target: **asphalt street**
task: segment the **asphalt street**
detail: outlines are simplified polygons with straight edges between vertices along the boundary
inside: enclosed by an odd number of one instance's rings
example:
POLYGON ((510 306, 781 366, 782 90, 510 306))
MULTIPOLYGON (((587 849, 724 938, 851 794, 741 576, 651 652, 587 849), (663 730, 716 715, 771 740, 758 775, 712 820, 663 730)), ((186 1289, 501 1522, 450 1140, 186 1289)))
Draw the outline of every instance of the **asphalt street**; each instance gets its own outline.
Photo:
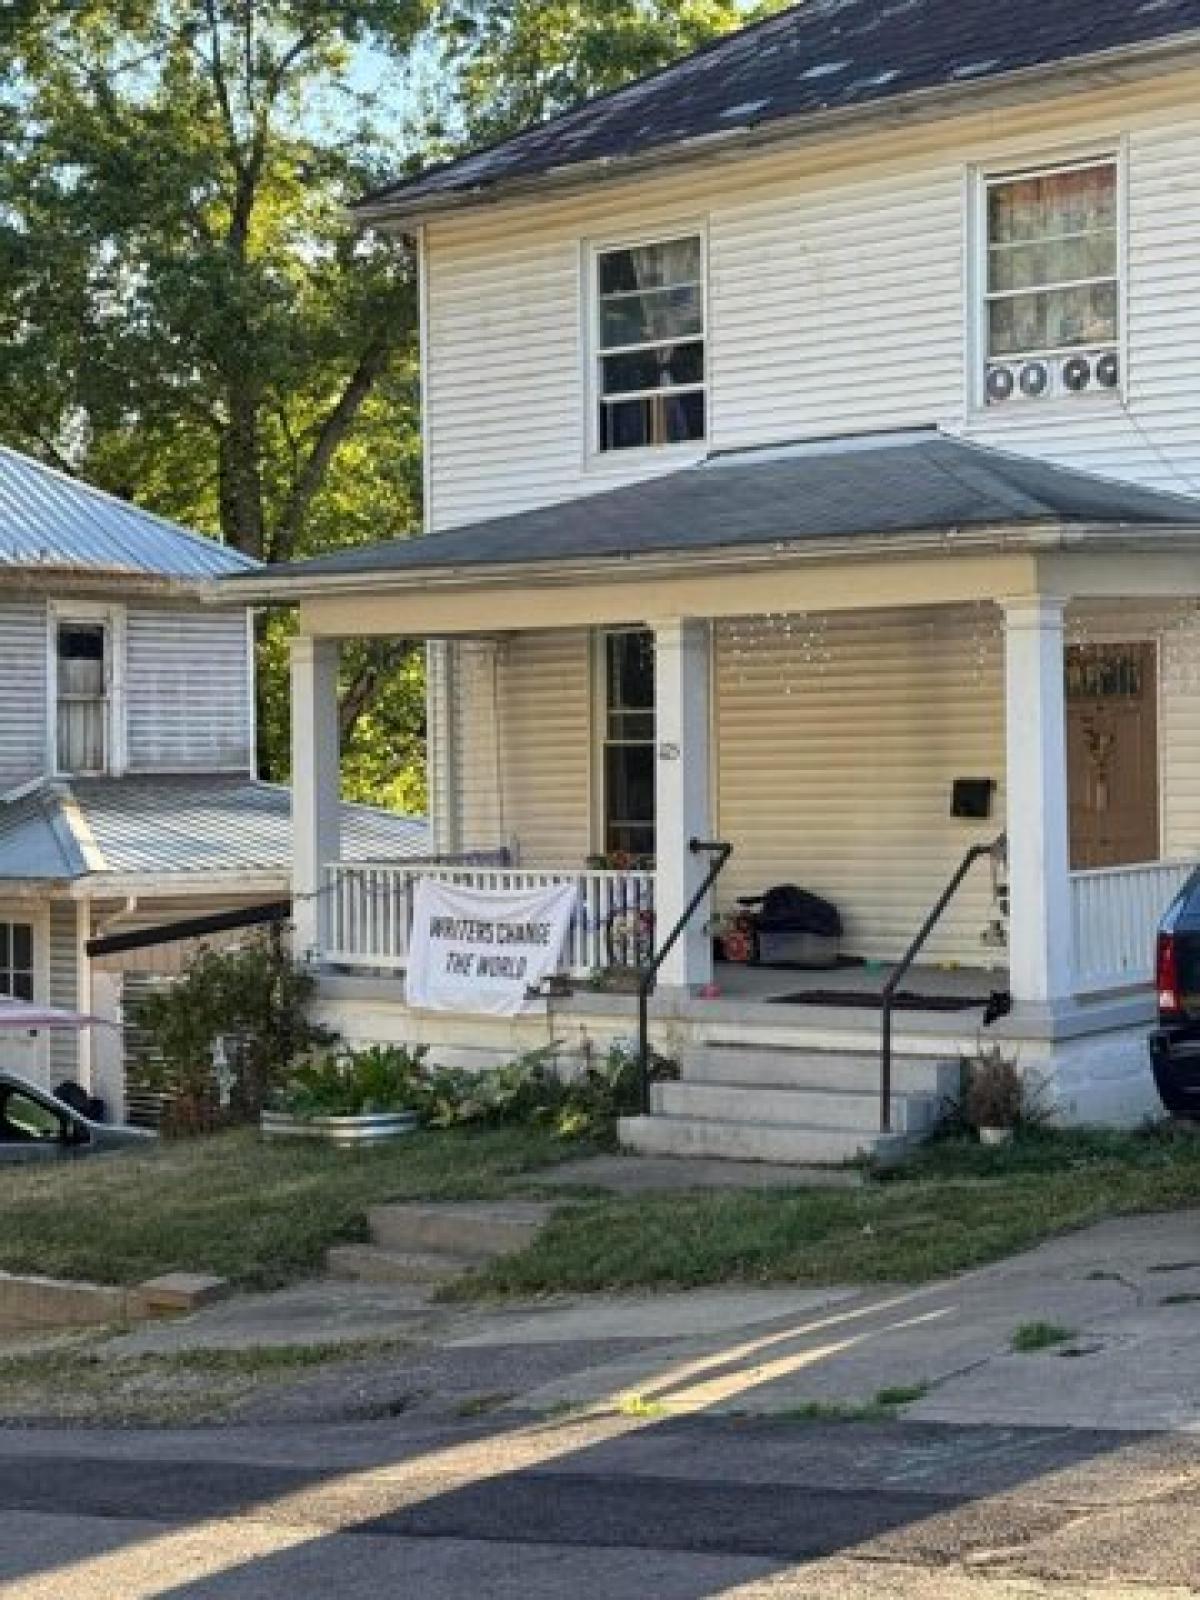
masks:
POLYGON ((908 1423, 816 1423, 799 1419, 547 1418, 510 1412, 482 1424, 405 1419, 359 1426, 124 1432, 13 1430, 0 1434, 0 1592, 9 1600, 140 1600, 163 1596, 231 1600, 333 1595, 444 1600, 568 1597, 608 1600, 885 1596, 892 1600, 1028 1600, 1200 1595, 1200 1438, 1048 1428, 959 1427, 908 1423))

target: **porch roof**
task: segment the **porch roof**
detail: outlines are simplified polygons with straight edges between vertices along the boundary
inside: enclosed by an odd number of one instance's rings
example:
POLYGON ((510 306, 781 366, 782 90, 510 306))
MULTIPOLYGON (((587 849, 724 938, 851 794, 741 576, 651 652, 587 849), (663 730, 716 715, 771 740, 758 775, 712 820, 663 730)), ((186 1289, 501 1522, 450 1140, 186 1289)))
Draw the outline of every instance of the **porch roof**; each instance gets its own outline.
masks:
MULTIPOLYGON (((48 780, 19 799, 0 804, 0 881, 68 882, 88 876, 193 876, 205 874, 274 873, 285 884, 292 861, 291 790, 247 777, 196 775, 48 780)), ((366 806, 342 805, 343 853, 348 860, 393 860, 418 857, 429 850, 428 828, 424 821, 366 806)))
POLYGON ((974 444, 930 430, 727 452, 643 482, 410 540, 389 540, 225 581, 283 597, 332 584, 342 588, 357 576, 419 577, 437 571, 469 569, 484 577, 488 568, 587 561, 618 562, 655 554, 888 539, 972 530, 1077 527, 1145 530, 1200 530, 1200 499, 1154 490, 974 444))

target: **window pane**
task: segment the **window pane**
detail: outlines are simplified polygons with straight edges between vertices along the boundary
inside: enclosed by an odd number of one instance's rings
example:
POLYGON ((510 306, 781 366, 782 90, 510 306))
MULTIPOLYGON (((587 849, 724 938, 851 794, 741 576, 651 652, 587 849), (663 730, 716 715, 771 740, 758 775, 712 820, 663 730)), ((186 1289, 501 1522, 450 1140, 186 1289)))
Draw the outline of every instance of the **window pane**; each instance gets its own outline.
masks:
POLYGON ((668 393, 639 400, 600 404, 600 448, 605 451, 703 440, 705 436, 705 398, 704 393, 674 394, 668 393))
POLYGON ((628 346, 703 334, 703 306, 701 289, 697 287, 664 290, 643 294, 627 295, 601 300, 601 348, 628 346))
POLYGON ((665 345, 656 350, 606 357, 602 359, 603 392, 606 396, 655 389, 702 383, 704 379, 704 345, 700 343, 681 345, 665 345))
POLYGON ((989 239, 991 243, 1052 239, 1067 234, 1116 229, 1116 167, 1111 164, 1074 172, 1046 174, 995 185, 989 189, 989 239))
POLYGON ((101 625, 63 624, 58 629, 58 654, 60 662, 76 661, 103 662, 105 653, 105 628, 101 625))
POLYGON ((34 998, 33 987, 33 975, 28 972, 17 972, 12 976, 11 991, 12 996, 23 1001, 32 1002, 34 998))
POLYGON ((11 935, 11 925, 6 923, 0 923, 0 969, 8 969, 12 966, 11 952, 12 948, 11 935))
POLYGON ((31 925, 26 924, 17 924, 12 926, 12 954, 11 963, 13 967, 19 970, 31 971, 33 967, 33 937, 31 925))
POLYGON ((701 278, 701 244, 698 237, 607 252, 599 257, 599 291, 601 296, 699 283, 701 278))
MULTIPOLYGON (((655 703, 655 660, 653 634, 640 630, 608 635, 606 640, 607 662, 608 704, 610 712, 624 710, 653 711, 655 703)), ((655 737, 651 728, 648 738, 655 737)))
POLYGON ((628 839, 630 830, 635 830, 652 841, 655 812, 655 748, 652 744, 609 746, 606 751, 606 808, 609 849, 629 848, 627 844, 614 843, 614 838, 620 836, 628 839))
POLYGON ((61 771, 71 773, 103 771, 105 764, 105 733, 106 707, 102 701, 81 700, 61 702, 58 709, 58 764, 61 771))
POLYGON ((655 733, 655 720, 653 711, 611 711, 608 720, 608 738, 615 742, 644 742, 653 740, 655 733))
POLYGON ((1025 295, 994 302, 989 307, 990 334, 989 349, 992 356, 1111 344, 1118 338, 1117 289, 1115 283, 1098 286, 1025 295))
POLYGON ((990 287, 993 293, 1096 277, 1116 276, 1118 264, 1116 232, 1106 232, 1039 244, 1007 246, 992 249, 990 259, 990 287))

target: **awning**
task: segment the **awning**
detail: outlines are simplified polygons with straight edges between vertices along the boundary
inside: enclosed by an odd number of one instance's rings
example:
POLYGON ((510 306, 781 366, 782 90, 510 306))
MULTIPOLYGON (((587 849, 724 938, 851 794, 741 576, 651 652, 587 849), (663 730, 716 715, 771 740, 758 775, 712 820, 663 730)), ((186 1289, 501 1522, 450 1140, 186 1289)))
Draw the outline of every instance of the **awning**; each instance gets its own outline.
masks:
POLYGON ((80 1032, 92 1026, 116 1026, 105 1019, 64 1009, 11 1000, 0 1001, 0 1031, 21 1032, 51 1031, 80 1032))

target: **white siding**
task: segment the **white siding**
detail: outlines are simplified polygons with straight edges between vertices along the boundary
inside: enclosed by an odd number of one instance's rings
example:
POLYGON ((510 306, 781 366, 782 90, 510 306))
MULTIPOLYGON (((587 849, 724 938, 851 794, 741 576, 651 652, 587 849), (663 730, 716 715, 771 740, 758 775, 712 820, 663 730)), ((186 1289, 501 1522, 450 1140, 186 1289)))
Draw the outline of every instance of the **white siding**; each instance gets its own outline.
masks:
MULTIPOLYGON (((1001 647, 997 614, 990 606, 979 612, 949 610, 749 621, 720 625, 716 638, 719 833, 736 847, 722 890, 723 902, 779 884, 793 883, 834 901, 843 915, 850 952, 868 958, 893 958, 903 951, 970 845, 996 837, 1004 829, 1002 792, 993 819, 980 825, 951 817, 952 784, 956 777, 1004 779, 1004 721, 1001 647)), ((966 887, 929 951, 932 958, 991 965, 979 938, 991 912, 990 875, 982 866, 966 887)))
POLYGON ((586 494, 680 464, 672 452, 586 461, 586 389, 584 265, 586 242, 702 225, 709 232, 711 445, 723 450, 782 440, 939 423, 982 440, 1171 488, 1200 490, 1200 140, 1199 79, 1179 75, 1175 81, 1098 93, 876 137, 749 155, 631 182, 593 185, 585 196, 485 209, 429 227, 430 331, 428 399, 433 525, 438 528, 586 494), (1109 395, 999 414, 967 415, 968 310, 964 251, 971 169, 1056 158, 1075 150, 1114 149, 1123 135, 1129 155, 1128 408, 1109 395))
POLYGON ((130 608, 127 621, 126 692, 129 767, 134 771, 247 770, 252 766, 250 688, 247 626, 244 612, 205 613, 156 608, 130 608))
MULTIPOLYGON (((79 1002, 78 974, 78 940, 77 907, 74 902, 51 902, 49 917, 48 990, 48 1004, 74 1010, 79 1002)), ((50 1081, 51 1088, 65 1077, 77 1077, 79 1070, 79 1041, 76 1033, 53 1031, 47 1034, 50 1081)))
POLYGON ((4 685, 0 699, 0 788, 9 788, 41 773, 45 766, 45 738, 47 667, 47 615, 44 603, 5 600, 0 606, 0 684, 4 685))

